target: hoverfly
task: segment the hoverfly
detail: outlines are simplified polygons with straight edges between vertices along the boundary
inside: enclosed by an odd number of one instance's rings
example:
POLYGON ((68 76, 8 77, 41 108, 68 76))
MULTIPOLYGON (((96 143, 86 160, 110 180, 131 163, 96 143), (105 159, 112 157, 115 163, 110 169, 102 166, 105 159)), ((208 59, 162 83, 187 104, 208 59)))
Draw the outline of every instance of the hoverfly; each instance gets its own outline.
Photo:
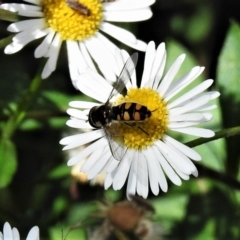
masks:
POLYGON ((141 121, 145 120, 151 116, 151 111, 145 106, 135 102, 125 102, 116 106, 109 102, 115 95, 122 94, 124 90, 126 85, 129 81, 137 63, 138 55, 137 53, 134 53, 127 61, 124 65, 122 70, 105 104, 91 108, 89 112, 88 118, 89 124, 93 127, 97 129, 103 128, 105 132, 106 137, 108 140, 110 149, 113 156, 116 160, 121 161, 127 150, 127 147, 120 143, 123 141, 116 141, 116 139, 121 139, 122 137, 118 131, 118 125, 119 121, 124 123, 130 126, 133 126, 134 122, 141 121))
POLYGON ((66 0, 66 4, 72 9, 76 11, 80 14, 84 16, 90 16, 90 11, 85 5, 81 3, 76 0, 66 0))

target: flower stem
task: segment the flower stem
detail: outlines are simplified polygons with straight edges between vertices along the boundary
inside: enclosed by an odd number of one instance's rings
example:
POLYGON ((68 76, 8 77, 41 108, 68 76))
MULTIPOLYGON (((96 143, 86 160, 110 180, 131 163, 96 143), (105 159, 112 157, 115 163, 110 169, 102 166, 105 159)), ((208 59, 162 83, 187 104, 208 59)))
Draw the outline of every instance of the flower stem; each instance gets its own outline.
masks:
POLYGON ((19 125, 25 117, 27 113, 27 110, 31 104, 33 99, 40 88, 41 86, 42 80, 40 76, 40 74, 37 74, 30 84, 29 88, 22 98, 21 99, 17 106, 15 111, 11 115, 3 129, 2 135, 2 139, 10 139, 13 134, 15 130, 19 125))
POLYGON ((210 138, 199 138, 192 141, 190 141, 184 144, 192 148, 209 142, 222 138, 228 137, 236 135, 240 135, 240 126, 238 126, 236 127, 230 128, 219 131, 214 134, 216 135, 210 138))

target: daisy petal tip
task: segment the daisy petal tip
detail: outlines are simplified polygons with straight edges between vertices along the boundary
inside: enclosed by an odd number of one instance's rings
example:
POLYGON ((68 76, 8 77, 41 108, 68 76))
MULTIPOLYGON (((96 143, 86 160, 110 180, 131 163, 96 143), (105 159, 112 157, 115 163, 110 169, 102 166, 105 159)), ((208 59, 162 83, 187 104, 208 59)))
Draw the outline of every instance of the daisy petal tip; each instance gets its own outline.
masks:
POLYGON ((161 188, 162 191, 166 193, 168 190, 168 188, 161 188))
POLYGON ((68 160, 67 165, 69 167, 74 165, 74 163, 70 161, 69 161, 68 160))
POLYGON ((209 138, 210 138, 215 136, 215 132, 211 130, 209 130, 207 135, 204 137, 209 138))
POLYGON ((29 232, 27 237, 26 240, 38 240, 39 238, 39 227, 38 226, 34 226, 29 232))
POLYGON ((198 177, 198 171, 196 170, 192 172, 192 174, 194 177, 198 177))
POLYGON ((186 54, 182 54, 177 58, 182 62, 185 60, 186 54))
POLYGON ((163 42, 159 44, 158 48, 165 49, 166 47, 165 42, 163 42))
POLYGON ((126 196, 129 201, 132 201, 132 197, 136 194, 129 193, 128 192, 126 196))

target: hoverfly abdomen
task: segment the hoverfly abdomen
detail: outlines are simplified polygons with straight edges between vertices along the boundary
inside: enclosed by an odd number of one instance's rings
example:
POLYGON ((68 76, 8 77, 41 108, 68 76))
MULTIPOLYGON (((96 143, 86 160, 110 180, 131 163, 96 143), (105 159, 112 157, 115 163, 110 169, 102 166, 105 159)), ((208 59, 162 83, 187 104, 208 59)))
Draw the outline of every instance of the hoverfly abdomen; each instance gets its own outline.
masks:
POLYGON ((101 128, 106 125, 110 123, 112 120, 112 109, 110 106, 106 105, 102 105, 100 106, 96 106, 94 107, 90 110, 88 119, 91 126, 95 128, 101 128))
POLYGON ((114 107, 112 107, 113 111, 113 120, 122 121, 143 121, 150 117, 151 115, 151 111, 145 106, 137 103, 131 102, 126 102, 124 103, 114 107))

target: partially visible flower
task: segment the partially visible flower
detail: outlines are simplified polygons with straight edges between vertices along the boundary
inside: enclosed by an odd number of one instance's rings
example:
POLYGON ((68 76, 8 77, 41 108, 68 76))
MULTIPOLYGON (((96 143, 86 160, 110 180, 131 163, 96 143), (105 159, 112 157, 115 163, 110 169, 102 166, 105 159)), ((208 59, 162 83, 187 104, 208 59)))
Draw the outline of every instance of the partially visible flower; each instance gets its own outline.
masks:
MULTIPOLYGON (((9 223, 7 222, 6 221, 3 227, 3 232, 0 231, 0 240, 20 240, 20 235, 18 231, 15 227, 11 229, 11 227, 9 223)), ((31 228, 27 236, 26 240, 39 240, 39 228, 37 226, 33 226, 35 227, 31 228)))
POLYGON ((47 57, 48 59, 42 73, 42 78, 46 78, 55 70, 60 48, 63 42, 66 40, 68 56, 68 62, 71 78, 74 84, 78 75, 88 68, 96 69, 93 60, 97 63, 98 67, 106 79, 112 79, 116 70, 114 58, 115 46, 104 34, 106 34, 135 49, 142 51, 146 51, 146 43, 139 40, 130 32, 108 22, 133 22, 142 21, 150 18, 152 14, 149 6, 153 4, 156 0, 130 0, 126 1, 116 0, 111 2, 98 0, 24 0, 32 4, 5 3, 0 6, 3 9, 18 13, 18 15, 28 17, 33 19, 13 23, 8 27, 8 31, 17 33, 12 40, 13 42, 6 47, 4 51, 7 54, 12 54, 22 49, 25 45, 34 40, 45 37, 41 44, 37 48, 34 54, 36 58, 47 57))
MULTIPOLYGON (((190 175, 198 176, 197 169, 191 160, 200 161, 201 157, 198 153, 170 136, 170 130, 194 136, 207 138, 215 135, 212 130, 196 127, 194 126, 211 120, 213 116, 209 111, 217 106, 208 102, 220 95, 218 91, 203 92, 212 85, 213 80, 209 79, 204 81, 200 84, 176 99, 176 95, 194 81, 202 72, 205 68, 197 66, 180 78, 173 81, 185 57, 184 54, 178 57, 166 74, 162 78, 166 60, 165 44, 160 44, 156 50, 154 42, 150 42, 146 52, 144 68, 140 88, 138 88, 135 74, 132 74, 132 79, 126 84, 127 92, 125 96, 117 94, 114 99, 110 99, 111 106, 116 106, 123 110, 119 115, 126 115, 126 119, 130 119, 129 115, 133 116, 138 119, 140 114, 145 115, 140 111, 143 105, 149 110, 148 117, 143 121, 135 121, 131 124, 126 121, 113 121, 107 124, 108 132, 113 132, 111 139, 115 145, 119 145, 115 153, 125 150, 125 156, 119 162, 112 156, 104 127, 93 131, 64 138, 60 143, 65 145, 64 150, 75 148, 85 144, 90 145, 68 161, 70 167, 88 156, 88 160, 81 166, 81 171, 88 173, 88 178, 92 180, 101 170, 106 170, 108 174, 105 181, 106 190, 112 185, 115 190, 121 190, 128 176, 127 195, 138 193, 145 198, 148 196, 149 186, 155 195, 159 195, 159 188, 166 193, 168 186, 165 175, 176 185, 181 185, 181 179, 188 180, 190 175), (125 106, 120 104, 128 102, 125 106), (131 106, 132 111, 128 110, 131 106)), ((77 85, 78 89, 98 102, 75 101, 69 103, 72 108, 67 111, 71 118, 67 123, 69 127, 84 129, 95 129, 89 123, 89 112, 92 107, 105 104, 112 90, 112 86, 96 72, 89 71, 85 74, 80 75, 77 85), (73 108, 84 109, 79 110, 73 108)), ((116 61, 120 64, 119 73, 127 57, 125 53, 125 58, 119 54, 116 61)), ((115 119, 119 119, 118 114, 115 119)))
POLYGON ((102 224, 96 226, 94 230, 89 231, 89 240, 97 240, 113 239, 129 239, 128 237, 130 236, 140 240, 161 240, 162 228, 158 225, 157 225, 152 221, 152 217, 155 211, 152 205, 143 199, 137 197, 133 197, 133 202, 125 201, 114 203, 99 203, 99 211, 93 215, 101 218, 104 220, 102 224))
MULTIPOLYGON (((106 172, 102 172, 95 176, 93 179, 89 180, 86 173, 80 171, 80 170, 82 166, 88 159, 86 156, 85 159, 82 161, 76 164, 71 167, 71 173, 70 173, 73 180, 72 181, 70 187, 70 192, 73 199, 78 199, 79 197, 79 192, 78 187, 77 187, 79 182, 82 184, 89 184, 93 186, 97 185, 103 187, 106 176, 106 172)), ((88 145, 84 145, 77 148, 71 149, 70 149, 67 151, 65 151, 65 158, 68 159, 73 157, 80 151, 84 150, 87 146, 88 145)), ((87 130, 80 130, 79 133, 90 132, 87 130)))

